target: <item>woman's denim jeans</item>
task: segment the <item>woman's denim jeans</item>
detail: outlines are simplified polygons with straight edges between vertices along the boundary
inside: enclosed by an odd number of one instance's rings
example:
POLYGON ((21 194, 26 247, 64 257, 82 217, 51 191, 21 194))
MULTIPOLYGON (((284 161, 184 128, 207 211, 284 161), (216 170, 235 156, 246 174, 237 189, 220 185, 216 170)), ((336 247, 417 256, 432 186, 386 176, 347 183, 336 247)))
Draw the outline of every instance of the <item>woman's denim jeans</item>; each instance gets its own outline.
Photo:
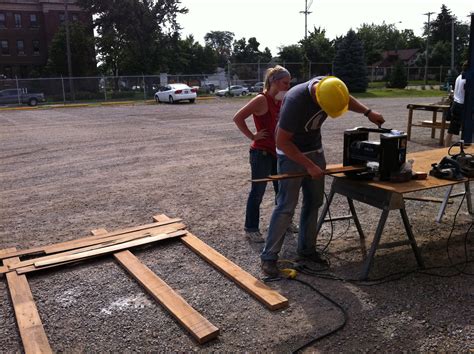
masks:
MULTIPOLYGON (((266 182, 259 183, 251 183, 251 190, 248 197, 246 209, 245 228, 246 231, 251 232, 259 231, 260 207, 266 188, 267 184, 266 182)), ((264 178, 277 172, 277 158, 267 151, 251 149, 249 154, 249 158, 251 169, 251 175, 252 179, 264 178)), ((278 182, 274 180, 273 185, 275 192, 275 196, 278 192, 278 182)))
MULTIPOLYGON (((298 244, 297 253, 301 255, 309 255, 315 252, 316 242, 316 230, 319 207, 323 204, 324 188, 324 178, 320 179, 313 179, 306 177, 304 178, 296 178, 281 180, 277 197, 277 204, 274 209, 271 219, 265 246, 261 255, 261 260, 277 260, 284 241, 284 237, 287 229, 293 217, 298 202, 300 187, 302 190, 303 198, 299 226, 298 244)), ((278 173, 305 172, 305 168, 283 155, 278 155, 278 173)), ((312 152, 305 155, 323 169, 326 167, 324 152, 312 152)))

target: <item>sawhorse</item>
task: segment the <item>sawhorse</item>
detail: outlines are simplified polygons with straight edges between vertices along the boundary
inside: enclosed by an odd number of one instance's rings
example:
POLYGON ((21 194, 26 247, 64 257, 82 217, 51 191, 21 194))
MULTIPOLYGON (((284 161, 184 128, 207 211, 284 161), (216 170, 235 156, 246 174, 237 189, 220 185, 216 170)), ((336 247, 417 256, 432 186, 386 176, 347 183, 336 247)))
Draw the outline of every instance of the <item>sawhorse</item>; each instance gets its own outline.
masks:
POLYGON ((407 244, 410 244, 415 255, 417 263, 420 268, 424 268, 424 264, 409 222, 405 207, 404 199, 402 194, 385 189, 378 188, 367 184, 362 181, 352 181, 347 178, 334 176, 327 202, 324 206, 321 214, 318 220, 316 233, 319 233, 334 196, 336 193, 346 197, 348 202, 352 217, 354 221, 359 234, 361 243, 365 251, 365 237, 354 206, 353 201, 354 200, 367 204, 382 210, 382 211, 370 249, 369 253, 365 258, 361 278, 363 280, 367 279, 373 260, 376 251, 380 242, 386 221, 391 210, 399 210, 401 215, 408 239, 407 241, 392 242, 384 245, 387 247, 394 247, 407 244))

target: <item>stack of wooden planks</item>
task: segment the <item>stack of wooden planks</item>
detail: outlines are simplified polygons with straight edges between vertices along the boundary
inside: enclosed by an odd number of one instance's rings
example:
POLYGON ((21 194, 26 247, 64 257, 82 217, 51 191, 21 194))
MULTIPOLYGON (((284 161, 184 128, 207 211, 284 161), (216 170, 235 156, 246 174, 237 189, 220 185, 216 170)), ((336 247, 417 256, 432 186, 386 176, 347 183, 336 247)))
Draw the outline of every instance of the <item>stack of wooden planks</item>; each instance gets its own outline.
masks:
POLYGON ((0 268, 0 274, 5 273, 17 321, 25 352, 52 352, 48 342, 26 278, 27 273, 38 271, 109 254, 152 296, 201 344, 217 337, 220 330, 188 304, 184 299, 134 256, 130 249, 166 239, 179 239, 192 250, 271 310, 276 310, 288 306, 288 300, 245 271, 186 230, 186 226, 177 218, 173 219, 161 214, 154 217, 155 222, 108 233, 105 229, 95 229, 90 236, 55 244, 22 250, 10 249, 0 250, 0 258, 3 264, 0 268), (24 260, 19 257, 30 257, 24 260))

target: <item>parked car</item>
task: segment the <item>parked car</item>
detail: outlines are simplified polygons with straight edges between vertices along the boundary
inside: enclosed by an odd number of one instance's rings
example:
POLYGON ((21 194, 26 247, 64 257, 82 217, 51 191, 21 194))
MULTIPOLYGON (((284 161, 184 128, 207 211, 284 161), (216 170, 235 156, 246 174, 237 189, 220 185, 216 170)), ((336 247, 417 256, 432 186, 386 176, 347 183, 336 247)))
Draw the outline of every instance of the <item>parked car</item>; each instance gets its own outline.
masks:
POLYGON ((30 106, 35 106, 39 103, 45 101, 44 94, 42 93, 28 93, 27 89, 24 88, 20 89, 6 89, 0 91, 0 104, 18 104, 19 102, 23 104, 27 104, 30 106))
POLYGON ((170 84, 160 88, 154 95, 156 103, 163 102, 167 102, 172 103, 180 101, 187 100, 191 103, 195 102, 197 95, 197 90, 188 86, 188 85, 180 83, 170 84))
POLYGON ((240 85, 233 85, 229 87, 226 87, 228 88, 222 90, 218 90, 215 94, 222 97, 225 96, 236 96, 240 95, 244 96, 248 94, 249 90, 245 87, 240 85))
POLYGON ((250 87, 250 92, 256 92, 258 93, 263 91, 264 87, 264 82, 257 82, 256 84, 250 87))

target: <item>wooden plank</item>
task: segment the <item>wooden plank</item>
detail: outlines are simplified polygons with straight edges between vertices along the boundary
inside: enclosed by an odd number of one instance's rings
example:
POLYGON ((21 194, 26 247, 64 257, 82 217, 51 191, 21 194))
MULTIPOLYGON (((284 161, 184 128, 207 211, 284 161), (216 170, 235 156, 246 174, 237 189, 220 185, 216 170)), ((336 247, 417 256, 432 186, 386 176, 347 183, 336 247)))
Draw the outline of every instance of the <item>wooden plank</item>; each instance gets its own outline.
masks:
POLYGON ((115 258, 125 269, 131 275, 165 308, 166 308, 177 321, 201 344, 213 339, 219 335, 219 329, 211 323, 192 307, 177 293, 146 266, 139 261, 131 252, 127 251, 114 253, 115 258))
POLYGON ((133 240, 148 236, 150 232, 157 233, 171 233, 185 228, 185 224, 177 223, 175 224, 166 225, 142 231, 133 232, 121 235, 104 238, 92 239, 81 243, 84 247, 65 251, 60 253, 59 252, 51 255, 35 258, 19 262, 8 266, 9 270, 12 270, 16 269, 18 274, 25 274, 24 270, 34 270, 36 267, 30 268, 37 261, 43 261, 53 259, 60 256, 74 254, 99 248, 110 245, 133 240), (19 271, 17 270, 24 267, 23 271, 19 271))
MULTIPOLYGON (((6 276, 8 286, 11 296, 17 323, 22 341, 24 350, 26 354, 35 353, 53 353, 52 349, 49 344, 47 336, 43 326, 27 280, 25 275, 19 275, 14 272, 8 272, 6 276)), ((18 258, 9 258, 4 260, 4 264, 8 265, 9 263, 18 261, 18 258)))
MULTIPOLYGON (((219 335, 219 329, 211 323, 192 307, 177 293, 145 265, 140 262, 130 251, 126 250, 121 252, 113 253, 114 257, 137 282, 154 298, 166 309, 170 312, 173 317, 201 344, 213 339, 219 335)), ((95 229, 90 232, 94 235, 100 235, 108 232, 104 229, 95 229)))
MULTIPOLYGON (((288 300, 277 292, 266 285, 241 268, 195 236, 189 232, 180 239, 183 243, 214 267, 232 280, 251 295, 271 310, 277 310, 288 306, 288 300)), ((153 218, 158 221, 167 216, 162 214, 153 218)))
MULTIPOLYGON (((404 196, 404 199, 407 200, 411 200, 429 202, 437 203, 441 203, 445 200, 441 198, 417 197, 414 197, 404 196)), ((446 203, 450 204, 453 204, 453 201, 449 201, 446 203)))
POLYGON ((99 235, 95 235, 67 241, 51 245, 43 246, 36 247, 18 251, 6 253, 0 253, 0 259, 29 255, 48 254, 54 253, 56 250, 56 248, 60 248, 60 252, 69 249, 78 248, 76 245, 81 242, 90 240, 94 240, 98 238, 105 238, 139 231, 149 229, 153 229, 157 227, 179 222, 183 220, 178 218, 172 218, 174 219, 165 220, 158 222, 143 225, 119 230, 110 233, 99 235))
POLYGON ((7 266, 1 266, 0 269, 0 274, 4 274, 4 273, 8 272, 8 270, 7 266))
MULTIPOLYGON (((271 181, 287 179, 303 177, 309 177, 310 175, 306 172, 299 173, 290 173, 274 175, 270 175, 266 178, 256 179, 249 180, 254 183, 265 182, 269 182, 271 181)), ((333 165, 329 165, 324 171, 325 176, 326 175, 338 173, 362 171, 366 170, 366 166, 349 166, 333 165)))
POLYGON ((159 241, 176 237, 182 236, 186 234, 186 230, 181 230, 168 234, 164 233, 145 237, 135 240, 115 245, 73 254, 61 256, 56 257, 48 260, 38 261, 34 262, 34 266, 37 268, 45 266, 54 265, 59 265, 65 262, 82 260, 99 256, 130 248, 139 246, 159 241))

